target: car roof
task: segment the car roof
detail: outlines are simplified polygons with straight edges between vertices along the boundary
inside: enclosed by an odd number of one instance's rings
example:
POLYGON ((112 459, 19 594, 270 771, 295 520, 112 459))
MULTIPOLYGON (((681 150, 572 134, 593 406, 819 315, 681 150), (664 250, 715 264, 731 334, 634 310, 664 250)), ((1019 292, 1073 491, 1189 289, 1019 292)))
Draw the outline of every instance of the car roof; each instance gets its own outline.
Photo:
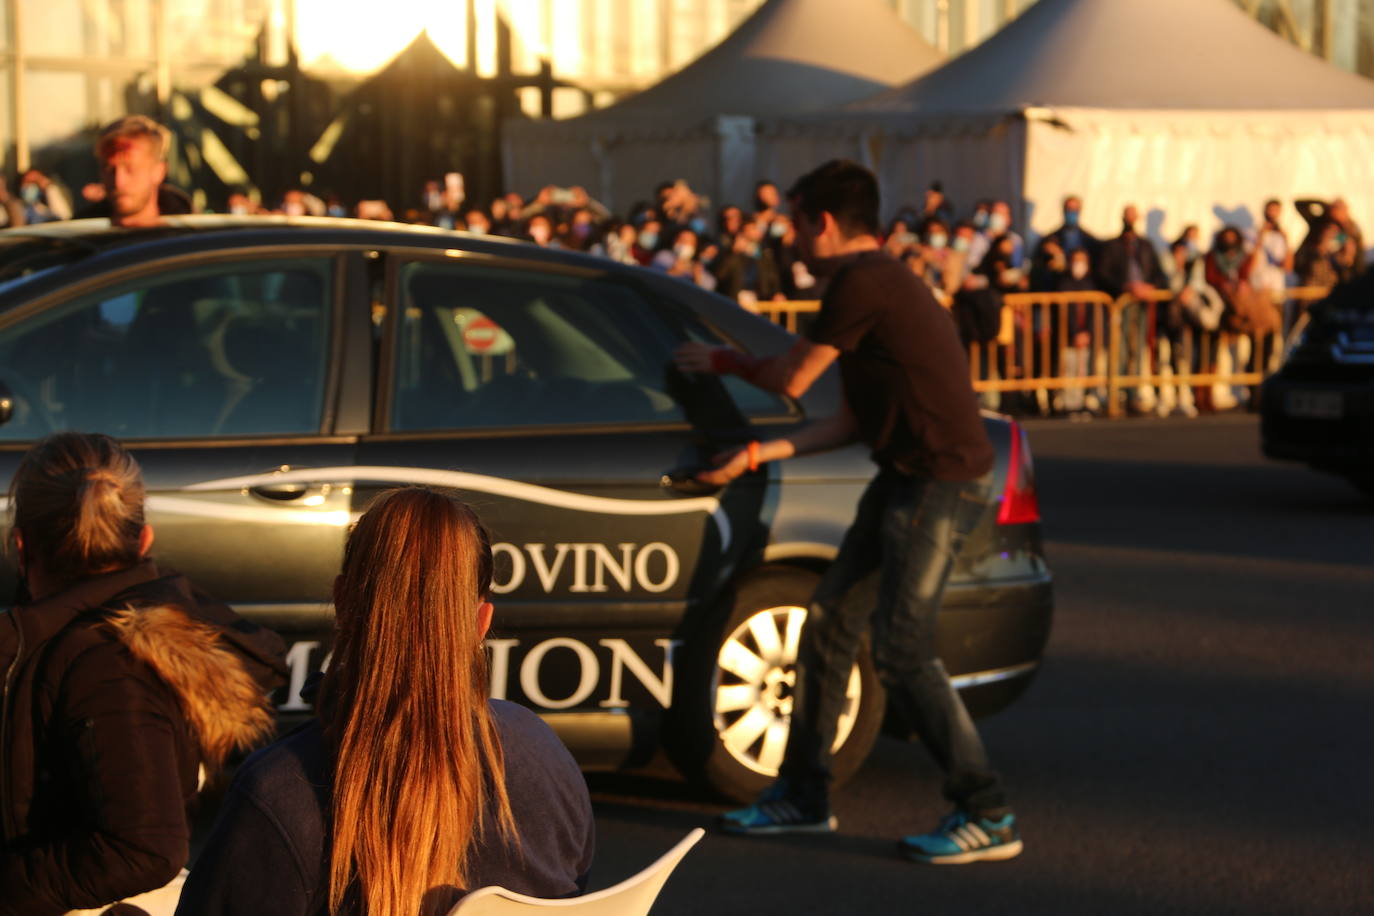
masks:
POLYGON ((113 227, 106 218, 51 222, 0 231, 0 242, 28 238, 52 241, 104 253, 128 251, 180 239, 202 243, 212 238, 237 245, 250 245, 259 240, 280 241, 283 236, 307 244, 324 240, 343 241, 359 245, 373 244, 441 248, 460 242, 463 247, 506 253, 517 252, 525 259, 583 263, 588 266, 608 266, 605 260, 565 250, 542 248, 516 240, 430 226, 343 218, 201 214, 165 217, 154 227, 113 227))
POLYGON ((522 241, 419 225, 338 218, 270 216, 193 215, 166 217, 153 227, 113 227, 106 218, 57 222, 0 230, 0 312, 82 278, 146 261, 210 251, 286 245, 344 249, 367 248, 454 251, 516 259, 526 263, 604 274, 644 274, 648 271, 584 253, 539 247, 522 241))
POLYGON ((341 218, 201 214, 165 217, 155 227, 115 227, 105 218, 55 222, 0 230, 0 312, 85 278, 145 261, 189 255, 214 250, 292 245, 323 248, 458 251, 516 260, 524 263, 629 278, 681 301, 690 300, 716 323, 728 327, 733 337, 756 341, 760 333, 780 332, 774 323, 741 310, 733 302, 657 271, 584 253, 537 246, 524 241, 413 224, 341 218), (18 257, 53 255, 35 274, 6 276, 8 243, 23 243, 18 257), (54 264, 61 269, 41 269, 54 264))

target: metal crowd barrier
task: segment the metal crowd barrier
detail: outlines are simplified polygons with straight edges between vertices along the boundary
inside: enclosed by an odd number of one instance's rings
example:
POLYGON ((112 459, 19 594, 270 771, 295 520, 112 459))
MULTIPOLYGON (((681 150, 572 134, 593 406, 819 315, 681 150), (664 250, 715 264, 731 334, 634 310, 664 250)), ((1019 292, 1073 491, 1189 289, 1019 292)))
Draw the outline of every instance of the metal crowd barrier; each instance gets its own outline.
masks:
POLYGON ((804 314, 814 314, 820 310, 820 300, 791 300, 787 301, 765 300, 757 303, 754 307, 756 313, 781 325, 792 333, 798 333, 798 316, 804 314))
MULTIPOLYGON (((1228 388, 1259 385, 1277 366, 1288 332, 1299 323, 1309 304, 1325 297, 1329 290, 1321 287, 1290 287, 1281 316, 1281 330, 1260 340, 1224 329, 1197 331, 1187 326, 1175 335, 1159 332, 1156 312, 1174 298, 1168 291, 1157 291, 1141 301, 1127 294, 1114 300, 1102 291, 1005 294, 997 338, 968 347, 973 388, 980 393, 1030 392, 1069 407, 1096 402, 1110 416, 1120 416, 1127 408, 1123 394, 1129 391, 1135 405, 1193 403, 1194 390, 1215 390, 1219 408, 1232 406, 1228 388)), ((799 316, 819 312, 819 300, 759 302, 756 311, 795 333, 799 316)))

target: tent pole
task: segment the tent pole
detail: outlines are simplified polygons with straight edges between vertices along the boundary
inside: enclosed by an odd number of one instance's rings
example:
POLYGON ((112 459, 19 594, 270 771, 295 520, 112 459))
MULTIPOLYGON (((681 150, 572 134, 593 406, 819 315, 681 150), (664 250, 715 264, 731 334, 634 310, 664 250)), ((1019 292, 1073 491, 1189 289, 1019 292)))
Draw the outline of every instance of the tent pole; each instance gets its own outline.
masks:
POLYGON ((25 84, 26 69, 24 37, 20 0, 9 0, 9 21, 14 33, 10 36, 11 46, 11 119, 13 127, 15 166, 16 174, 21 175, 30 168, 30 152, 26 109, 27 95, 25 84))
POLYGON ((1321 53, 1323 58, 1330 62, 1333 58, 1335 45, 1334 40, 1334 5, 1333 0, 1321 0, 1322 32, 1321 53))

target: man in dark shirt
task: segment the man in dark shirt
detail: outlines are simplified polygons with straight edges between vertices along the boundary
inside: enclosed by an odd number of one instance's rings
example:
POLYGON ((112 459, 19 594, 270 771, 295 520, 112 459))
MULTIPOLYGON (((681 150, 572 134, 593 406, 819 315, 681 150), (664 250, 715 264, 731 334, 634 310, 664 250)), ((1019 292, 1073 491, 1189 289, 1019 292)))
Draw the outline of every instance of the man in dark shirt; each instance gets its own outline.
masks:
POLYGON ((1031 271, 1031 286, 1033 291, 1055 291, 1070 272, 1070 262, 1077 251, 1086 251, 1091 262, 1098 258, 1101 241, 1081 227, 1082 199, 1076 195, 1070 195, 1064 199, 1062 206, 1063 220, 1061 226, 1041 239, 1034 254, 1031 271))
MULTIPOLYGON (((1131 297, 1122 310, 1120 319, 1123 338, 1116 370, 1123 375, 1147 375, 1151 370, 1155 306, 1151 296, 1157 289, 1167 289, 1168 285, 1153 244, 1136 230, 1140 214, 1134 204, 1123 208, 1121 235, 1103 243, 1096 264, 1098 288, 1115 298, 1127 295, 1131 297)), ((1155 389, 1149 385, 1140 385, 1131 391, 1130 407, 1137 412, 1146 413, 1156 409, 1155 389)))
POLYGON ((850 673, 866 627, 873 625, 873 658, 892 703, 946 771, 945 794, 957 807, 932 833, 905 837, 900 848, 911 859, 940 865, 1011 857, 1021 851, 1021 842, 999 778, 992 770, 975 727, 936 653, 936 619, 945 582, 964 541, 988 510, 993 454, 969 379, 969 368, 953 322, 919 278, 879 248, 877 179, 859 164, 834 160, 799 180, 790 193, 801 252, 813 272, 831 277, 817 322, 786 354, 760 360, 729 349, 690 344, 678 349, 677 364, 685 371, 734 373, 767 390, 799 396, 837 359, 845 393, 841 411, 786 436, 716 456, 721 465, 698 476, 720 486, 766 462, 863 441, 881 468, 860 501, 856 517, 811 602, 798 661, 801 674, 781 777, 754 805, 723 815, 721 827, 735 834, 834 831, 828 796, 832 747, 850 673), (881 566, 877 609, 844 600, 853 585, 881 566))

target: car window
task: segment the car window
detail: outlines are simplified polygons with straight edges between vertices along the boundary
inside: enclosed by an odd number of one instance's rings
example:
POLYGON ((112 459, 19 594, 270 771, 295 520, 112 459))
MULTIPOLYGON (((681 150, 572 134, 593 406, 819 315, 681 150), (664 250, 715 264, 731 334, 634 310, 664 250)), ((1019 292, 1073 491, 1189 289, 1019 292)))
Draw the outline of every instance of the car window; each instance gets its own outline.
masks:
POLYGON ((0 380, 16 398, 15 416, 0 428, 0 440, 30 439, 64 428, 104 432, 122 438, 185 438, 313 433, 319 430, 324 396, 331 295, 330 262, 323 259, 293 259, 223 265, 140 278, 54 306, 0 330, 0 380))
MULTIPOLYGON (((795 411, 787 401, 778 395, 758 387, 735 375, 721 375, 719 378, 729 396, 743 416, 753 419, 774 418, 795 418, 795 411)), ((691 322, 686 330, 691 340, 716 346, 732 346, 701 323, 691 322)), ((760 354, 770 356, 775 353, 760 354)))
POLYGON ((672 350, 685 338, 670 319, 629 286, 611 280, 482 267, 415 262, 401 268, 399 281, 403 307, 398 320, 396 372, 391 427, 403 431, 554 424, 678 422, 687 418, 667 389, 672 350))

